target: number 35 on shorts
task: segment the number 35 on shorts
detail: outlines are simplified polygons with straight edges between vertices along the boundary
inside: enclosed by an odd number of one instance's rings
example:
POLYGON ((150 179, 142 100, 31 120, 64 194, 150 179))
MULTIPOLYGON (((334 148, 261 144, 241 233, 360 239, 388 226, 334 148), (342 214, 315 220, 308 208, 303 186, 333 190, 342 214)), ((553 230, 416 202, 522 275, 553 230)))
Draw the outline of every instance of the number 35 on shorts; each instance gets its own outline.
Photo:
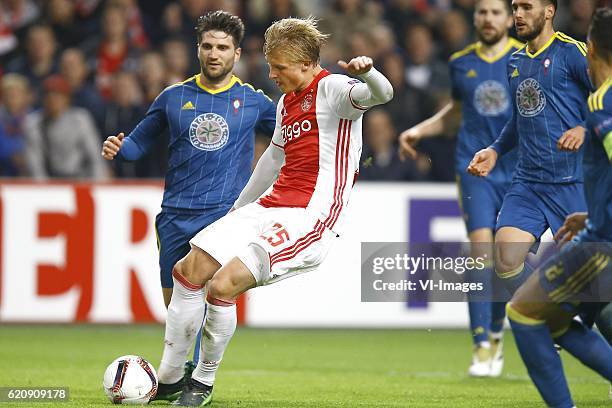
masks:
POLYGON ((277 247, 289 241, 290 241, 290 237, 285 227, 281 223, 276 222, 270 228, 260 235, 260 237, 269 243, 273 247, 277 247))

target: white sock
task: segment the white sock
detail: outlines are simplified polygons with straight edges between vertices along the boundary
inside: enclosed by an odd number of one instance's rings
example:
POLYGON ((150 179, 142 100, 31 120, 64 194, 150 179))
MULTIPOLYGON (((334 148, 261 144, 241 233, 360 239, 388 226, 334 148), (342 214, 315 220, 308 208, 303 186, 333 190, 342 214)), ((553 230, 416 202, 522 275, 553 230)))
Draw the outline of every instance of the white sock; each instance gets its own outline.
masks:
POLYGON ((158 372, 159 383, 172 384, 183 378, 184 366, 188 353, 194 342, 204 317, 205 303, 204 288, 188 287, 173 277, 174 286, 171 301, 168 307, 164 343, 164 350, 158 372))
POLYGON ((237 323, 236 306, 219 306, 208 303, 207 313, 202 332, 202 337, 199 362, 193 373, 192 378, 206 385, 213 385, 216 373, 225 350, 235 331, 237 323))

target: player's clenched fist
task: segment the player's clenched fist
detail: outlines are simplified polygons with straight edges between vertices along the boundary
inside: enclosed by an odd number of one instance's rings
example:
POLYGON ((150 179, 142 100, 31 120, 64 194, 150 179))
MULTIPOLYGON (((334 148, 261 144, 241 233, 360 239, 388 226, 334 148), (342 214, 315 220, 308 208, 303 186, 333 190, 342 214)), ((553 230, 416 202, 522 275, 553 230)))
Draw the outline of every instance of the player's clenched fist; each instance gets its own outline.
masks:
POLYGON ((495 166, 497 158, 497 152, 493 149, 488 148, 478 151, 468 166, 467 171, 471 174, 475 176, 486 177, 489 173, 495 166))
POLYGON ((124 135, 123 131, 116 136, 110 136, 103 142, 103 146, 101 154, 105 159, 109 160, 113 160, 121 148, 123 143, 124 135))
POLYGON ((367 72, 372 68, 373 64, 373 60, 369 57, 363 56, 352 58, 348 63, 342 60, 338 60, 338 65, 343 69, 347 71, 347 73, 353 76, 363 74, 367 72))

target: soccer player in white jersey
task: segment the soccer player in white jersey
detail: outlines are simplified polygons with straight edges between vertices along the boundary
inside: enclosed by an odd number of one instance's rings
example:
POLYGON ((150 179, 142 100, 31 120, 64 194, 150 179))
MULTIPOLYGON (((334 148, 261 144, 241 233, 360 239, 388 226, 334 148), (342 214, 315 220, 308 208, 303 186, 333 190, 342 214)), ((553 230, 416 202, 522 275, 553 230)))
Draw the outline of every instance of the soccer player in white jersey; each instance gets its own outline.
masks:
POLYGON ((203 327, 202 346, 199 363, 175 404, 181 406, 204 406, 211 402, 215 375, 225 350, 236 328, 236 299, 250 288, 277 282, 285 278, 317 268, 325 258, 333 242, 342 232, 345 221, 345 210, 358 169, 362 145, 362 115, 370 107, 388 102, 392 98, 393 90, 388 80, 374 68, 371 58, 362 56, 338 63, 348 74, 359 77, 362 81, 343 75, 331 74, 319 65, 320 47, 328 36, 318 31, 315 20, 288 18, 275 23, 266 30, 264 51, 270 70, 269 76, 284 93, 277 106, 277 122, 272 141, 258 163, 249 181, 234 205, 235 210, 203 230, 191 240, 192 249, 186 257, 177 263, 173 270, 174 290, 168 310, 163 357, 159 369, 159 375, 180 377, 181 372, 171 373, 172 367, 180 367, 190 346, 189 332, 198 330, 206 299, 208 310, 203 327), (267 196, 259 197, 273 184, 273 189, 267 196))

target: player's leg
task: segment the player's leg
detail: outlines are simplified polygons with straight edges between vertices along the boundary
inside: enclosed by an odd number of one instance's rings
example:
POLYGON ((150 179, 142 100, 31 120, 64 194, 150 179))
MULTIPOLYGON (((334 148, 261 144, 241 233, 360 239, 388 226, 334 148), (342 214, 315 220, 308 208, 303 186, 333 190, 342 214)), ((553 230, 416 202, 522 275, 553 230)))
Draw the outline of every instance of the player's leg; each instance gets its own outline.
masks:
POLYGON ((612 348, 602 337, 579 322, 571 319, 579 310, 572 306, 580 293, 594 293, 592 288, 610 284, 610 270, 605 270, 610 258, 601 252, 585 246, 574 245, 549 259, 516 293, 509 308, 509 315, 519 350, 531 376, 543 397, 549 405, 556 406, 573 406, 565 380, 554 373, 560 369, 560 361, 552 350, 552 338, 567 351, 608 380, 612 382, 612 348))
MULTIPOLYGON (((496 200, 494 186, 488 180, 461 172, 457 176, 459 202, 468 233, 470 244, 470 255, 474 258, 482 258, 488 260, 491 264, 492 256, 493 231, 499 206, 496 200)), ((483 269, 468 269, 465 274, 465 281, 481 283, 484 289, 483 293, 468 295, 468 303, 469 321, 473 344, 472 360, 468 369, 468 375, 476 377, 490 376, 491 366, 491 346, 489 338, 489 328, 491 324, 491 286, 492 268, 483 269)))
POLYGON ((264 210, 257 213, 260 230, 252 235, 253 239, 242 252, 228 262, 217 272, 209 283, 207 299, 208 309, 203 331, 204 337, 198 365, 187 388, 183 392, 177 403, 184 406, 204 406, 212 400, 212 390, 217 369, 236 326, 236 299, 247 290, 258 285, 267 285, 292 276, 315 269, 324 259, 336 235, 324 227, 320 221, 307 216, 303 208, 277 208, 264 210))
MULTIPOLYGON (((564 373, 561 359, 555 348, 552 336, 546 321, 546 309, 557 306, 548 301, 547 296, 539 286, 537 277, 534 272, 519 289, 507 306, 507 313, 518 350, 532 380, 536 386, 540 394, 548 406, 562 408, 569 408, 574 406, 564 373)), ((560 326, 570 320, 572 316, 566 316, 565 322, 559 323, 560 326)))
MULTIPOLYGON (((470 320, 470 327, 474 346, 472 362, 468 370, 468 375, 478 377, 489 376, 491 373, 491 346, 489 338, 489 330, 491 323, 491 298, 492 270, 489 268, 482 270, 473 269, 466 272, 468 281, 482 283, 486 293, 481 294, 477 297, 473 296, 468 296, 468 308, 470 320)), ((479 228, 469 233, 469 237, 471 245, 471 256, 475 258, 491 259, 491 254, 493 235, 492 230, 488 228, 479 228)))
POLYGON ((236 329, 237 321, 235 304, 238 297, 249 289, 256 286, 256 280, 248 267, 239 258, 234 258, 217 272, 208 284, 208 292, 206 300, 208 309, 203 328, 203 338, 200 355, 200 359, 197 366, 192 375, 192 379, 187 384, 176 404, 180 406, 189 406, 194 407, 208 405, 212 400, 212 394, 215 377, 224 353, 236 329))
POLYGON ((495 271, 500 280, 510 293, 514 293, 519 286, 523 283, 532 272, 531 267, 525 261, 527 255, 534 242, 542 235, 548 226, 544 212, 541 207, 544 206, 540 198, 528 183, 520 182, 513 182, 504 199, 498 218, 495 237, 495 271))
POLYGON ((220 268, 220 264, 212 257, 201 249, 194 247, 187 256, 176 264, 173 273, 174 289, 168 309, 164 341, 164 350, 158 372, 160 391, 165 391, 163 386, 168 385, 176 392, 172 386, 181 382, 183 377, 183 367, 187 354, 195 339, 197 333, 201 326, 204 313, 204 285, 214 274, 220 268))
MULTIPOLYGON (((590 300, 596 301, 601 299, 592 299, 592 294, 600 293, 605 296, 609 294, 612 286, 612 244, 582 243, 570 243, 562 252, 554 256, 542 266, 539 276, 539 283, 545 290, 549 298, 560 305, 565 312, 574 315, 584 311, 585 316, 592 315, 591 322, 584 323, 576 321, 571 321, 553 333, 556 343, 582 362, 608 380, 612 382, 612 347, 597 333, 591 329, 592 321, 600 312, 604 304, 597 302, 579 302, 584 294, 589 294, 590 300)), ((555 317, 563 312, 557 311, 555 317)))
MULTIPOLYGON (((163 211, 156 217, 155 229, 159 254, 160 278, 164 303, 167 309, 171 300, 174 284, 173 282, 172 271, 175 265, 189 253, 190 247, 188 241, 198 230, 191 232, 198 218, 190 215, 173 213, 163 211)), ((172 372, 179 372, 183 374, 181 378, 171 383, 164 383, 169 380, 163 376, 157 393, 155 399, 160 400, 171 400, 176 399, 186 377, 190 377, 195 365, 191 361, 185 362, 183 360, 181 369, 171 370, 169 375, 173 380, 175 376, 172 372)), ((202 314, 200 319, 204 319, 202 314)))
POLYGON ((530 249, 535 241, 535 237, 530 233, 515 227, 506 226, 499 229, 495 235, 495 271, 497 275, 506 288, 512 293, 516 291, 521 284, 528 278, 532 271, 529 266, 525 261, 530 249))

